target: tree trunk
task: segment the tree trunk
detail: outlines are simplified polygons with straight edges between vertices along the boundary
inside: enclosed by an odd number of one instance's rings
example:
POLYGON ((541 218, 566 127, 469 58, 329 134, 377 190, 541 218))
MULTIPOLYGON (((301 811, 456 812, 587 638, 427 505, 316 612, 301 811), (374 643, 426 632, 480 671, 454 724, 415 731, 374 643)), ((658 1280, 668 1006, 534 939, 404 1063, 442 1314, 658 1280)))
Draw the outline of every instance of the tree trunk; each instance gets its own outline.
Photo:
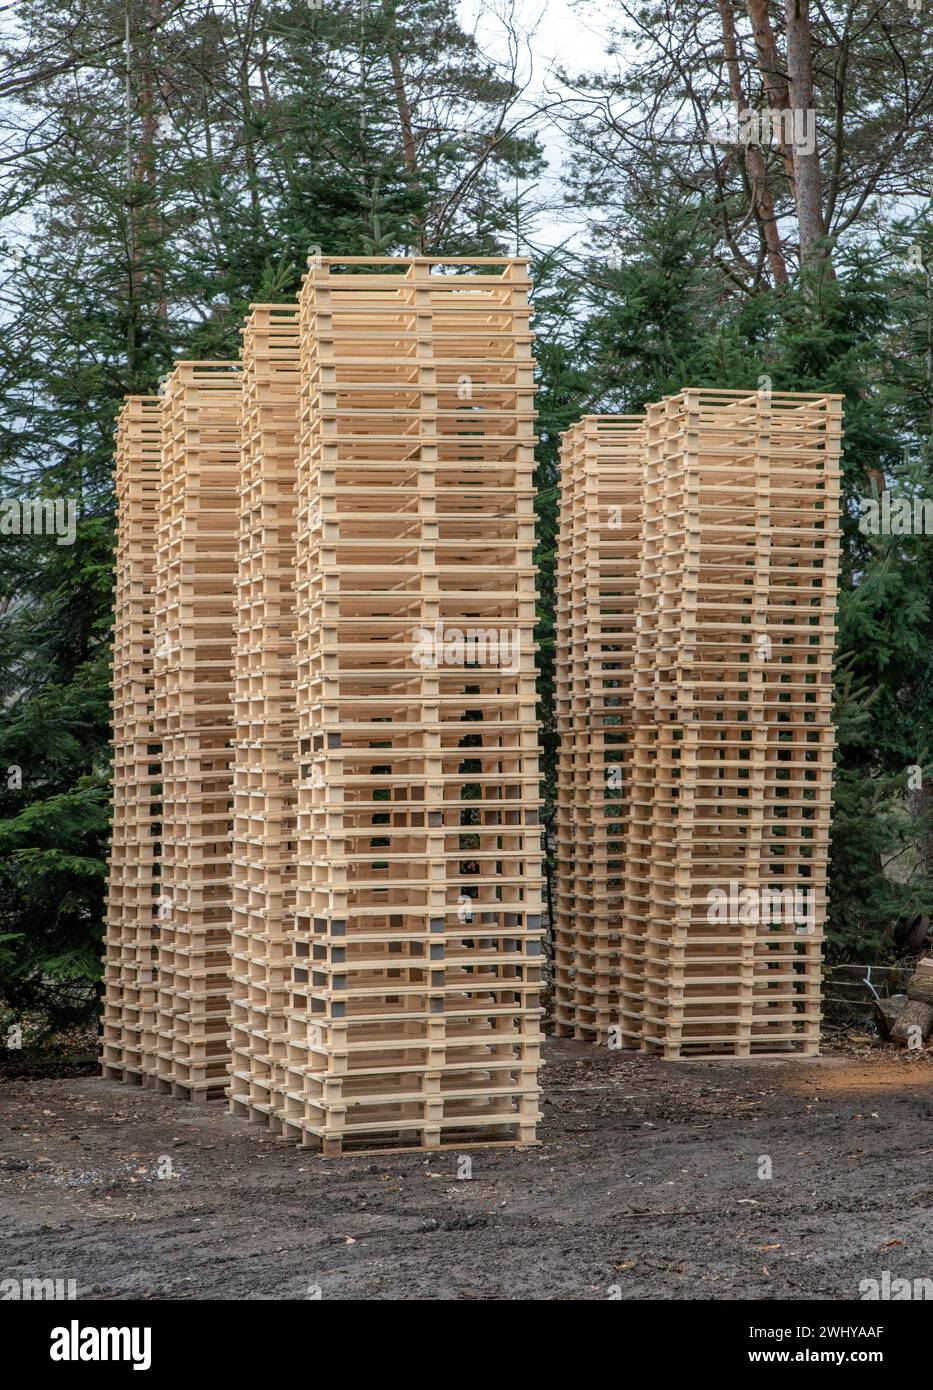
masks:
MULTIPOLYGON (((392 73, 394 94, 400 125, 403 155, 410 183, 414 189, 420 188, 417 144, 415 139, 413 116, 407 94, 399 50, 395 20, 395 0, 383 0, 382 11, 387 23, 387 49, 392 73)), ((425 252, 424 231, 418 218, 420 233, 420 252, 425 252)))
MULTIPOLYGON (((768 105, 772 110, 785 111, 790 108, 790 100, 786 76, 771 23, 768 7, 768 0, 747 0, 747 8, 752 23, 759 68, 768 105)), ((793 192, 795 185, 795 174, 791 147, 781 140, 780 147, 786 173, 793 192)))
POLYGON ((747 0, 747 8, 752 23, 759 67, 769 104, 776 109, 786 109, 789 105, 789 95, 787 79, 780 57, 768 10, 768 0, 747 0))
POLYGON ((124 94, 126 207, 127 211, 127 331, 126 343, 127 377, 132 389, 136 367, 138 315, 139 269, 137 259, 138 241, 136 223, 136 209, 133 189, 134 175, 133 142, 133 78, 132 67, 133 51, 129 0, 126 0, 124 15, 124 39, 125 71, 124 94))
POLYGON ((933 778, 929 779, 925 775, 921 787, 907 792, 907 806, 912 817, 920 822, 916 838, 916 847, 920 869, 927 874, 933 873, 933 778))
POLYGON ((148 189, 145 223, 147 244, 142 262, 148 266, 151 278, 150 301, 155 303, 157 316, 165 322, 168 317, 168 307, 165 292, 161 250, 162 221, 158 197, 158 180, 156 162, 156 141, 158 130, 158 115, 156 107, 156 65, 154 53, 157 31, 162 19, 162 0, 150 0, 147 26, 140 47, 140 87, 137 106, 141 119, 141 134, 135 180, 148 189))
MULTIPOLYGON (((773 198, 768 180, 764 154, 760 146, 750 143, 744 147, 745 164, 751 188, 752 203, 765 246, 774 284, 788 283, 788 275, 775 214, 773 198)), ((741 121, 741 113, 747 106, 742 87, 732 0, 718 0, 723 33, 724 50, 732 99, 736 109, 737 120, 741 121)))
MULTIPOLYGON (((827 249, 820 244, 825 236, 821 197, 821 176, 814 124, 814 147, 811 152, 800 138, 794 139, 793 154, 800 249, 800 262, 802 268, 824 261, 831 265, 827 249)), ((814 109, 809 0, 786 0, 787 64, 790 108, 794 115, 794 129, 798 134, 807 124, 809 115, 814 109), (798 122, 798 112, 802 119, 798 122)))

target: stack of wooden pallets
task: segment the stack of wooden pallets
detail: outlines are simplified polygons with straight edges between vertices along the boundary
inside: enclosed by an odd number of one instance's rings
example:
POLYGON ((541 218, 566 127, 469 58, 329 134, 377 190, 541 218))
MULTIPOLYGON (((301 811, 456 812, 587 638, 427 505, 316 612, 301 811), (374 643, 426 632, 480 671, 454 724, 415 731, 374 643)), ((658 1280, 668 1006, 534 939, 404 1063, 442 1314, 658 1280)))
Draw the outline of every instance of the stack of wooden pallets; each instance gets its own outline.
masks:
MULTIPOLYGON (((297 306, 255 306, 245 328, 242 375, 233 363, 179 363, 163 387, 158 535, 153 596, 153 731, 161 744, 163 823, 150 1052, 153 1080, 183 1096, 204 1100, 229 1090, 233 1110, 332 1154, 359 1147, 534 1141, 538 1114, 542 892, 534 649, 533 384, 526 262, 505 260, 360 259, 314 263, 297 306)), ((108 954, 119 957, 118 884, 115 877, 108 954)), ((119 968, 107 1017, 124 1008, 119 968)), ((108 1054, 120 1075, 122 1036, 108 1054)))
POLYGON ((104 971, 104 1006, 102 1032, 102 1063, 105 1076, 139 1083, 153 1067, 155 1014, 154 958, 159 885, 158 833, 159 829, 158 785, 161 775, 153 725, 152 638, 155 549, 160 477, 161 431, 159 397, 129 396, 117 422, 115 479, 118 523, 113 661, 113 820, 109 864, 104 971))
POLYGON ((418 258, 313 263, 301 296, 302 366, 297 567, 299 756, 296 954, 290 1002, 286 1132, 331 1154, 355 1147, 533 1141, 538 1118, 539 988, 541 937, 540 838, 533 649, 533 388, 526 265, 520 261, 430 262, 418 258))
POLYGON ((298 381, 298 306, 255 305, 244 329, 240 497, 234 694, 233 965, 231 1104, 233 1111, 260 1122, 274 1123, 281 1106, 285 1079, 285 1008, 291 967, 295 868, 295 798, 296 752, 294 584, 298 381))
POLYGON ((588 416, 568 430, 563 438, 556 628, 556 715, 560 739, 556 817, 556 866, 554 899, 555 1023, 558 1033, 584 1038, 605 1038, 619 1019, 622 986, 621 925, 624 856, 633 737, 634 646, 641 531, 643 452, 643 416, 588 416))
MULTIPOLYGON (((834 396, 688 390, 649 408, 645 429, 643 512, 634 667, 634 739, 630 774, 625 784, 625 844, 616 1042, 675 1057, 705 1052, 733 1055, 816 1051, 819 1039, 821 930, 824 917, 832 770, 831 676, 837 572, 841 401, 834 396)), ((565 956, 557 983, 567 997, 572 980, 565 956)), ((560 588, 573 584, 562 550, 560 588)))
POLYGON ((179 362, 162 387, 162 472, 156 569, 154 672, 156 730, 161 746, 163 801, 158 963, 158 1000, 155 1080, 159 1086, 194 1101, 224 1094, 230 1055, 231 935, 232 659, 235 579, 237 570, 237 496, 240 466, 241 373, 237 364, 225 362, 179 362))
MULTIPOLYGON (((244 332, 243 363, 177 363, 159 398, 129 397, 116 433, 119 530, 114 670, 115 800, 105 971, 104 1071, 202 1100, 230 1092, 233 1110, 328 1153, 387 1146, 534 1141, 538 1113, 542 892, 534 649, 533 384, 526 262, 415 258, 315 260, 296 306, 254 306, 244 332)), ((838 397, 699 390, 668 397, 640 417, 586 416, 563 439, 557 601, 558 788, 555 903, 555 1015, 558 1032, 674 1056, 816 1050, 832 767, 831 676, 837 571, 841 403, 838 397)))

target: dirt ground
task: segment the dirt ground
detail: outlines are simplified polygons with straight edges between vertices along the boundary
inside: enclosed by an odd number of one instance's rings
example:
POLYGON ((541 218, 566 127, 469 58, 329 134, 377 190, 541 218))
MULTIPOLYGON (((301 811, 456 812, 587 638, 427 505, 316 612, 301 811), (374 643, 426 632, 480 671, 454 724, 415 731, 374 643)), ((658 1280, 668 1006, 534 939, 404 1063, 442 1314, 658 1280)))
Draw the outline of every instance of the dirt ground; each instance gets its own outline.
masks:
POLYGON ((452 1151, 323 1159, 230 1116, 221 1104, 200 1108, 92 1076, 0 1079, 0 1278, 74 1278, 79 1299, 128 1298, 177 1299, 737 1299, 857 1298, 862 1278, 933 1277, 933 1056, 873 1047, 832 1053, 816 1061, 670 1063, 553 1040, 547 1047, 545 1122, 540 1148, 468 1149, 473 1178, 457 1178, 463 1157, 452 1151))

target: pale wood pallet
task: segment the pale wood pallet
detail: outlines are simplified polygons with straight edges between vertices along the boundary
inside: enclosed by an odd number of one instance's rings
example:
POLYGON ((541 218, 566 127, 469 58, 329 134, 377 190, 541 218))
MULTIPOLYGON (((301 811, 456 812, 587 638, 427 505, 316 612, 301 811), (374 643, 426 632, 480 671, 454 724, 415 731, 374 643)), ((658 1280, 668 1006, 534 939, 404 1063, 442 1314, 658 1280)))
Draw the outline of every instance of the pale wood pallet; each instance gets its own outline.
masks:
POLYGON ((326 260, 312 265, 301 295, 302 364, 297 565, 299 758, 296 947, 290 996, 284 1134, 326 1152, 536 1139, 540 1035, 541 893, 538 765, 534 672, 533 384, 526 266, 524 261, 326 260), (470 629, 507 635, 510 661, 469 664, 449 639, 470 629), (435 666, 423 639, 438 626, 447 644, 435 666))
POLYGON ((161 897, 159 925, 156 1087, 201 1102, 224 1094, 230 1060, 232 755, 232 668, 242 376, 236 362, 179 362, 162 386, 162 468, 156 573, 154 672, 156 728, 161 746, 163 795, 161 897))
POLYGON ((113 654, 113 812, 106 909, 102 1038, 102 1070, 106 1077, 137 1083, 154 1068, 156 914, 159 889, 159 769, 153 724, 152 659, 152 612, 161 446, 159 397, 128 396, 121 410, 116 427, 115 481, 117 520, 113 654))
POLYGON ((635 661, 636 749, 622 935, 642 986, 629 992, 622 1015, 626 1040, 671 1058, 708 1053, 738 1056, 816 1052, 819 1043, 821 953, 833 764, 831 691, 838 552, 840 397, 788 393, 749 393, 689 390, 649 408, 646 429, 646 515, 635 661), (710 892, 729 891, 733 882, 758 894, 789 889, 813 893, 813 920, 803 925, 711 920, 710 892))
POLYGON ((634 636, 641 528, 643 417, 587 416, 566 432, 562 440, 561 503, 557 585, 557 724, 559 735, 555 894, 555 1030, 560 1034, 585 1038, 605 1037, 618 1016, 620 1001, 621 941, 620 924, 628 776, 631 754, 634 636))
POLYGON ((576 1026, 574 991, 576 940, 577 785, 575 724, 572 715, 572 641, 571 568, 576 500, 576 487, 582 443, 578 431, 563 436, 560 459, 560 498, 556 551, 554 645, 555 716, 559 740, 557 757, 554 835, 554 867, 552 891, 554 974, 554 1027, 558 1035, 573 1036, 576 1026))
POLYGON ((832 778, 831 678, 837 576, 841 399, 830 396, 689 390, 649 407, 645 429, 642 507, 630 715, 613 703, 607 720, 599 684, 606 674, 614 697, 616 670, 603 671, 600 643, 628 631, 619 625, 619 595, 632 589, 618 573, 602 591, 597 519, 579 500, 585 493, 585 421, 565 438, 562 483, 566 488, 558 550, 558 720, 562 741, 558 780, 557 1017, 559 1030, 642 1048, 671 1058, 703 1054, 745 1056, 818 1050, 821 951, 832 778), (709 922, 709 892, 735 883, 758 890, 805 889, 814 895, 813 927, 709 922), (599 824, 601 768, 624 747, 620 820, 599 824), (619 829, 624 837, 621 903, 614 893, 619 829), (609 951, 596 953, 601 931, 609 951))
POLYGON ((294 599, 299 350, 297 305, 254 305, 243 331, 242 453, 239 492, 239 564, 237 584, 234 712, 233 943, 232 1048, 230 1100, 232 1112, 266 1125, 282 1111, 285 1090, 286 1004, 294 951, 295 827, 297 716, 295 701, 295 612, 294 599))
POLYGON ((834 611, 839 548, 838 524, 841 405, 835 398, 703 391, 672 398, 649 409, 646 558, 640 595, 642 627, 652 635, 636 668, 636 709, 670 720, 830 720, 834 611))
POLYGON ((636 768, 632 791, 633 811, 626 874, 626 915, 622 924, 630 938, 641 992, 627 997, 630 1040, 671 1058, 701 1052, 723 1052, 738 1056, 789 1051, 812 1053, 818 1046, 821 939, 828 851, 833 730, 827 726, 789 730, 775 724, 661 724, 636 728, 636 768), (710 918, 710 890, 730 895, 733 886, 771 892, 806 888, 814 894, 812 921, 770 923, 710 918))

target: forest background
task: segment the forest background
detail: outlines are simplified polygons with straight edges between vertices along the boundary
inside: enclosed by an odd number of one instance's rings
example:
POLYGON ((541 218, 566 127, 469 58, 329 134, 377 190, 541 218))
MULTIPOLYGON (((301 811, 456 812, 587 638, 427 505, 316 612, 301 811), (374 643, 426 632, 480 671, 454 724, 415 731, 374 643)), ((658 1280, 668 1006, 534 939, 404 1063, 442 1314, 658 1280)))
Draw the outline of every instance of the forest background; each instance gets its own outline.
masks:
POLYGON ((109 816, 109 678, 114 542, 113 425, 124 394, 154 391, 176 357, 235 357, 248 304, 292 299, 311 254, 529 255, 534 279, 539 425, 540 696, 547 790, 553 791, 553 576, 559 433, 585 412, 631 412, 686 385, 845 393, 845 514, 835 698, 838 748, 827 951, 832 961, 883 962, 904 923, 932 913, 933 887, 931 548, 926 535, 863 535, 859 504, 885 490, 910 499, 933 497, 933 205, 933 15, 917 0, 592 0, 546 5, 514 0, 15 0, 0 7, 0 499, 67 498, 77 506, 77 540, 0 533, 0 1026, 25 1019, 32 1041, 92 1017, 100 957, 109 816), (770 110, 790 113, 789 123, 758 119, 770 110))

